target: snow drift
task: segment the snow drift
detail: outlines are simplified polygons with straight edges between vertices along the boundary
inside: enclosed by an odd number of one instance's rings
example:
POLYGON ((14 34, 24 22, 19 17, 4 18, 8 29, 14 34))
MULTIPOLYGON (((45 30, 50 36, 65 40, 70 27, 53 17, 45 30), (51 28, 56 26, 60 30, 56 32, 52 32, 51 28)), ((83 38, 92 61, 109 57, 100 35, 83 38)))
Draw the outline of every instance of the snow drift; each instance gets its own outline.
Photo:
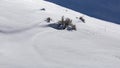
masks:
POLYGON ((115 68, 113 67, 119 68, 120 66, 120 27, 119 25, 104 21, 93 18, 77 12, 68 9, 54 4, 52 3, 41 0, 1 0, 0 3, 0 55, 0 68, 115 68), (58 22, 61 18, 63 16, 68 17, 72 19, 74 24, 76 24, 77 28, 77 31, 57 30, 48 26, 49 24, 58 22), (86 23, 83 23, 79 20, 75 18, 77 17, 81 17, 79 16, 84 16, 86 23), (52 19, 51 23, 48 23, 44 20, 48 17, 51 17, 52 19), (40 8, 45 8, 45 11, 41 11, 40 8))

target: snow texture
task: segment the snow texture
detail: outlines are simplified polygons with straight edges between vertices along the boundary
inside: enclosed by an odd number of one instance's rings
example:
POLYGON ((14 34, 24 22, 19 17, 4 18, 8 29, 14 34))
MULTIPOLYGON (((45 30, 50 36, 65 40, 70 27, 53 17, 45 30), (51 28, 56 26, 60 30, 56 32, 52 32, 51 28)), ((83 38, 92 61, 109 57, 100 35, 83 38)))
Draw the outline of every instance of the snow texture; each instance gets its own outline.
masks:
POLYGON ((115 24, 90 17, 88 16, 74 11, 57 5, 46 1, 40 0, 0 0, 0 68, 119 68, 120 66, 120 25, 115 24), (61 18, 63 16, 68 17, 72 19, 74 24, 76 24, 77 28, 77 31, 57 30, 47 25, 58 22, 61 18), (87 23, 83 23, 78 19, 75 17, 81 17, 79 16, 83 16, 86 22, 87 23), (44 20, 48 17, 51 17, 52 19, 51 23, 48 23, 44 20), (40 9, 45 8, 45 11, 44 11, 40 9))

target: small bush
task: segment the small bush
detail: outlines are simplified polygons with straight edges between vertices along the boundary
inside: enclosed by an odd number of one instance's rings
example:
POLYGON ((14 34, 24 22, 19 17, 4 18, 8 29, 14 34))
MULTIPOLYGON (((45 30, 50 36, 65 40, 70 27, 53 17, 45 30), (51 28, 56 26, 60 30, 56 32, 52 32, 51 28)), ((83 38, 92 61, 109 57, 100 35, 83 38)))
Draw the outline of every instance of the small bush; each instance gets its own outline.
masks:
POLYGON ((84 23, 85 23, 85 19, 82 17, 78 18, 84 23))
POLYGON ((53 20, 49 17, 45 20, 45 21, 49 23, 49 22, 53 20))
POLYGON ((64 19, 64 15, 58 23, 58 28, 61 29, 65 29, 76 30, 76 26, 72 24, 72 20, 69 18, 64 19))

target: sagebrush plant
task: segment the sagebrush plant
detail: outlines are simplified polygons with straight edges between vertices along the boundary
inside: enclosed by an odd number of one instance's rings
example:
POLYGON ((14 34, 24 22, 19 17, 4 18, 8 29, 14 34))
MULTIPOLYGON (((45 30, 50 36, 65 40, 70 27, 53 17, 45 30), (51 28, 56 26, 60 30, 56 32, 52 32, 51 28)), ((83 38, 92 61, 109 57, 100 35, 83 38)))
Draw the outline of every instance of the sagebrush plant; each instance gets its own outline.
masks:
POLYGON ((70 18, 66 18, 66 20, 63 15, 61 19, 58 23, 58 28, 63 29, 68 29, 69 28, 71 30, 76 30, 76 25, 73 25, 72 20, 70 18))
POLYGON ((80 20, 84 23, 85 23, 85 19, 83 17, 79 17, 80 20))
POLYGON ((49 17, 48 18, 47 17, 45 21, 49 23, 49 22, 53 20, 49 17))

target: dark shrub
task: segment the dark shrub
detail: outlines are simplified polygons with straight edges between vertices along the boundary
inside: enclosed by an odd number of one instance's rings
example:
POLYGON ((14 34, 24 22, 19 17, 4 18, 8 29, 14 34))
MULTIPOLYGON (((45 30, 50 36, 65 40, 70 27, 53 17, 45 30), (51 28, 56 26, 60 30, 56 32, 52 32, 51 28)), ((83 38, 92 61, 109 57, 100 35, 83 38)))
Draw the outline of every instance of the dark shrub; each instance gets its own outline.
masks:
POLYGON ((44 8, 39 9, 42 11, 43 11, 47 10, 44 8))
POLYGON ((45 21, 49 23, 49 22, 53 20, 49 17, 45 20, 45 21))
POLYGON ((85 19, 82 17, 78 18, 84 23, 85 23, 85 19))
POLYGON ((67 29, 65 28, 72 30, 76 30, 76 26, 72 24, 72 20, 69 18, 64 19, 64 15, 58 23, 58 28, 61 29, 67 29))

